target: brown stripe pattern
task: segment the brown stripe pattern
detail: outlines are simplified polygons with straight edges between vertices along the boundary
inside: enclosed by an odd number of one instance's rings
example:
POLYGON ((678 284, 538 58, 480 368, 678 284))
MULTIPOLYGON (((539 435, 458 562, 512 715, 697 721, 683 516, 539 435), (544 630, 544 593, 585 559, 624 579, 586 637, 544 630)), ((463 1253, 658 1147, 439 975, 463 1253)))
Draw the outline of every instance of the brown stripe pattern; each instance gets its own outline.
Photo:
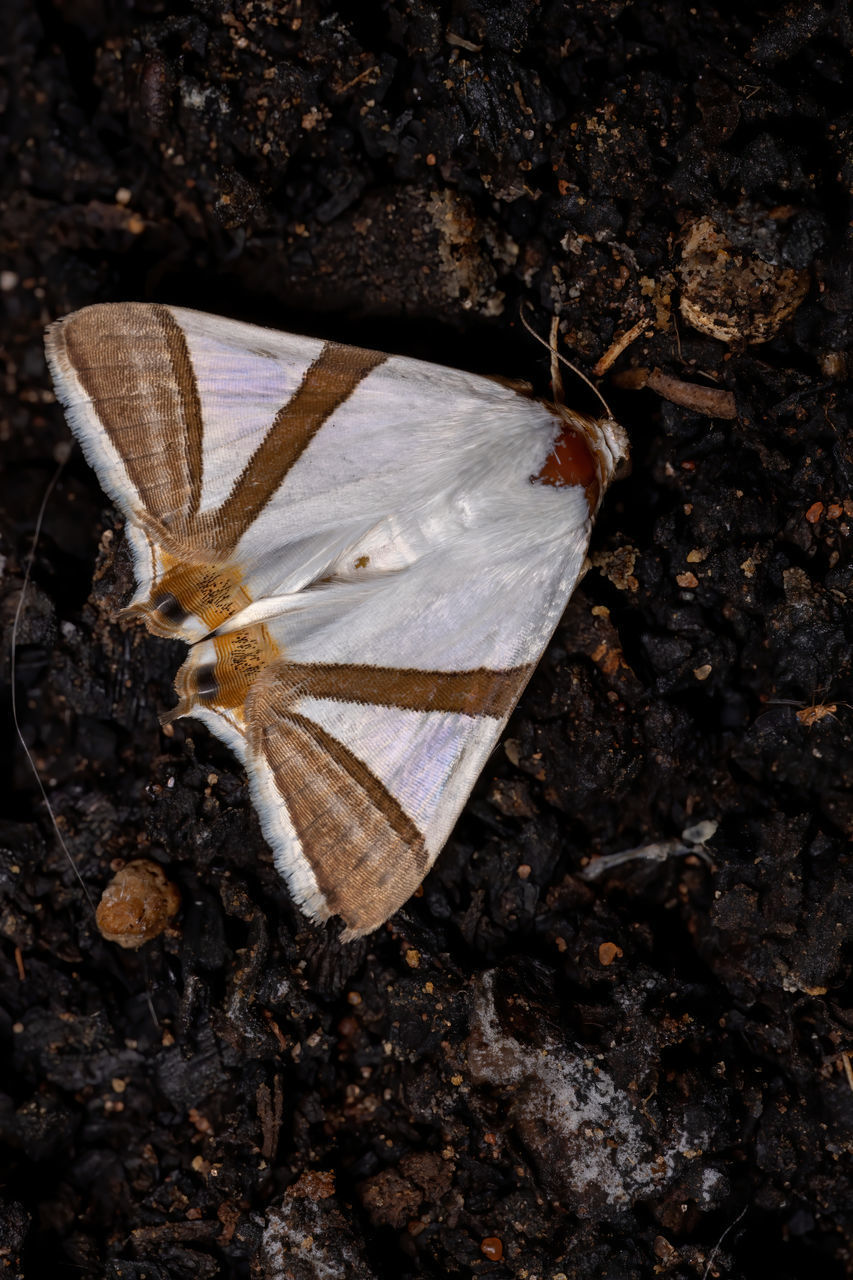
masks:
POLYGON ((148 514, 166 527, 182 533, 186 531, 188 514, 197 505, 201 487, 202 413, 190 357, 182 331, 167 309, 131 303, 88 308, 76 314, 57 329, 57 341, 64 341, 66 353, 85 392, 89 395, 103 428, 121 458, 148 514))
POLYGON ((155 307, 154 311, 157 321, 161 324, 177 386, 183 427, 186 464, 190 487, 187 520, 188 525, 197 517, 201 500, 203 476, 203 439, 204 429, 201 402, 191 358, 183 331, 165 307, 155 307))
POLYGON ((415 891, 425 871, 428 857, 420 834, 398 805, 391 804, 383 788, 381 803, 377 803, 375 779, 340 743, 319 731, 315 724, 300 717, 283 721, 272 715, 264 721, 257 746, 286 798, 287 808, 330 914, 340 914, 352 930, 364 933, 377 927, 415 891))
POLYGON ((227 499, 215 514, 213 521, 217 544, 222 553, 230 551, 274 495, 286 475, 305 450, 320 428, 351 395, 371 370, 388 358, 384 354, 328 343, 306 371, 301 384, 286 405, 279 410, 271 428, 236 481, 227 499))
POLYGON ((56 340, 64 342, 67 355, 138 492, 151 533, 156 522, 171 550, 206 553, 215 559, 226 560, 246 531, 275 495, 286 476, 328 418, 352 395, 368 373, 388 359, 385 354, 327 342, 305 373, 300 385, 278 414, 219 508, 199 512, 203 482, 203 408, 188 346, 181 327, 166 306, 128 303, 86 308, 58 326, 56 340))
POLYGON ((422 833, 370 767, 325 729, 297 710, 298 698, 309 696, 422 711, 446 711, 505 719, 514 705, 533 669, 525 666, 506 671, 443 672, 324 664, 293 664, 281 659, 267 669, 248 694, 245 711, 250 750, 264 760, 285 803, 297 837, 331 913, 341 914, 352 936, 373 930, 399 908, 416 889, 430 863, 422 833))
POLYGON ((415 669, 379 667, 363 664, 304 664, 287 662, 276 664, 276 679, 289 698, 307 697, 428 712, 451 712, 472 716, 484 715, 501 719, 508 716, 532 670, 529 666, 500 670, 481 668, 451 672, 415 669))

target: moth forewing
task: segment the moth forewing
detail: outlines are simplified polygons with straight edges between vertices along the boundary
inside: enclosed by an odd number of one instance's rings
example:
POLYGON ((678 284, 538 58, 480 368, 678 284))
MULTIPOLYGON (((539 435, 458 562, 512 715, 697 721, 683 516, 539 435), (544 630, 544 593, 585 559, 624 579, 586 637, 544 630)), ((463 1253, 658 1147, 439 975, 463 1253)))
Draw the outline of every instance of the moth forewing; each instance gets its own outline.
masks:
POLYGON ((594 512, 628 446, 619 424, 541 402, 502 382, 425 363, 284 334, 178 308, 128 303, 86 308, 49 327, 46 348, 57 391, 87 458, 128 522, 138 582, 131 608, 155 634, 185 639, 192 646, 175 682, 179 704, 169 716, 195 715, 244 761, 264 834, 298 904, 316 921, 338 913, 352 938, 377 928, 410 896, 438 854, 582 573, 594 512))

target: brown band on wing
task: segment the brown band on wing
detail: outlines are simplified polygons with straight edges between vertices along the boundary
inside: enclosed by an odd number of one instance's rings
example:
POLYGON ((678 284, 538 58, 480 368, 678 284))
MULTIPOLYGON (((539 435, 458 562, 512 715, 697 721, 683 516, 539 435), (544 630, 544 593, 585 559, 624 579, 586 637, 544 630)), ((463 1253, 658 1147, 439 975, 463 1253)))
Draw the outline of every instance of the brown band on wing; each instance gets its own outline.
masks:
POLYGON ((199 524, 210 528, 209 534, 221 556, 229 553, 276 492, 284 478, 308 446, 323 424, 351 395, 371 370, 385 361, 387 356, 380 353, 328 343, 307 370, 300 385, 289 400, 278 412, 270 429, 236 480, 226 500, 218 510, 199 516, 199 524))
POLYGON ((533 668, 524 666, 503 670, 483 668, 449 672, 352 664, 297 664, 284 661, 278 665, 276 674, 297 696, 312 697, 420 711, 452 712, 472 716, 484 715, 502 719, 511 712, 533 668))
POLYGON ((162 325, 181 405, 184 428, 184 445, 187 471, 191 489, 187 514, 190 520, 197 515, 201 499, 203 476, 203 439, 204 429, 200 397, 192 361, 183 330, 166 307, 156 305, 153 309, 162 325))
POLYGON ((201 480, 200 464, 195 457, 201 441, 201 410, 188 353, 178 325, 164 307, 126 303, 83 309, 60 327, 69 361, 124 465, 144 507, 169 529, 183 530, 201 480))
POLYGON ((416 890, 427 868, 428 857, 420 831, 371 771, 338 741, 305 717, 285 713, 277 706, 274 692, 255 707, 251 736, 254 749, 262 754, 269 766, 307 860, 330 912, 340 914, 354 933, 367 932, 381 924, 416 890))
POLYGON ((375 774, 356 756, 336 738, 309 718, 291 712, 287 719, 292 723, 300 726, 318 745, 340 770, 346 772, 357 788, 367 797, 374 809, 381 813, 389 826, 408 846, 421 872, 426 868, 427 856, 419 829, 375 774))

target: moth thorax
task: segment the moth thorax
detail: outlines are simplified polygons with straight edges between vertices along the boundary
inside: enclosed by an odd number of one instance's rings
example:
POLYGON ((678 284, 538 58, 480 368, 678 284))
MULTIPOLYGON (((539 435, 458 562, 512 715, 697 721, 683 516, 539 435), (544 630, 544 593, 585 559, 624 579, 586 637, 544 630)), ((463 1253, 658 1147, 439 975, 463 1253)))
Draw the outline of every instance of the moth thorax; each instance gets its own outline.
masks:
POLYGON ((220 708, 242 708, 249 690, 263 670, 280 657, 280 651, 263 624, 258 623, 211 638, 196 645, 176 676, 175 688, 180 700, 176 715, 187 714, 194 705, 214 705, 220 708))
POLYGON ((148 601, 136 607, 149 629, 156 634, 170 637, 179 632, 188 618, 199 618, 207 630, 213 630, 251 603, 251 597, 243 584, 242 575, 238 567, 232 564, 199 564, 174 561, 165 556, 165 571, 152 589, 148 601))
POLYGON ((585 490, 590 513, 594 514, 607 487, 620 463, 628 459, 627 438, 622 428, 610 419, 592 419, 577 413, 560 404, 548 404, 548 408, 559 418, 560 428, 549 454, 534 481, 560 488, 580 486, 585 490))

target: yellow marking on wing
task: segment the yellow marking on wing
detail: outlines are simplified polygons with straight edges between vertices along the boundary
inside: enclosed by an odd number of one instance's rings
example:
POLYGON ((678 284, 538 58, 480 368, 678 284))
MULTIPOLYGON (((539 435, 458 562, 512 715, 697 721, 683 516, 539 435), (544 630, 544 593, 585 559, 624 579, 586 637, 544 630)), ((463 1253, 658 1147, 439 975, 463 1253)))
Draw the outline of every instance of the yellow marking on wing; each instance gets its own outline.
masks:
POLYGON ((151 590, 148 599, 131 606, 125 613, 131 616, 139 616, 152 634, 170 638, 179 636, 188 617, 200 619, 207 631, 212 631, 252 603, 252 597, 246 588, 240 568, 235 563, 193 562, 176 558, 160 549, 161 576, 151 590))
POLYGON ((230 710, 240 718, 249 690, 263 670, 281 657, 281 651, 261 622, 211 638, 215 656, 212 662, 198 656, 199 651, 194 649, 178 672, 175 681, 175 689, 180 701, 178 707, 169 713, 171 718, 191 713, 193 706, 205 706, 218 711, 230 710))

